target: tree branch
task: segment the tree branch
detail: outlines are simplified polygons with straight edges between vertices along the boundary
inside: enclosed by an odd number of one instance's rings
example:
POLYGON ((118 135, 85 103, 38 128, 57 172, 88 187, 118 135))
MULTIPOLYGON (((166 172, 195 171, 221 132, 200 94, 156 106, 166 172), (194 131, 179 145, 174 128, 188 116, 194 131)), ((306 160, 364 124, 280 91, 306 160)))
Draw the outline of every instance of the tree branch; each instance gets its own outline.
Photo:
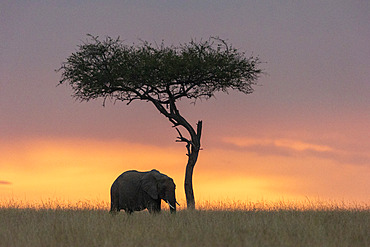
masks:
POLYGON ((197 124, 197 136, 199 140, 201 139, 202 129, 202 122, 200 119, 197 124))
POLYGON ((183 136, 177 127, 175 128, 179 135, 180 136, 176 138, 180 140, 176 140, 176 142, 185 142, 191 144, 192 144, 192 141, 191 141, 184 137, 183 136))
POLYGON ((182 136, 182 135, 179 129, 177 127, 176 129, 177 133, 178 131, 179 137, 176 138, 180 139, 175 141, 178 142, 185 142, 187 143, 186 147, 188 152, 187 153, 187 154, 185 155, 190 156, 191 152, 191 151, 190 147, 195 145, 193 143, 193 142, 182 136))

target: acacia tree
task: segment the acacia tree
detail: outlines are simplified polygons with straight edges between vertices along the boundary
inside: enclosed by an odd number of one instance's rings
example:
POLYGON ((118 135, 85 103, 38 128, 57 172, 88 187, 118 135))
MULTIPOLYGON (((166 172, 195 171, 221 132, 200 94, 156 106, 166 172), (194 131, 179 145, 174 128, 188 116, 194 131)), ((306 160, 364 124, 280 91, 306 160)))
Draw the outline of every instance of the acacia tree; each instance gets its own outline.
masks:
POLYGON ((194 169, 201 147, 202 121, 198 121, 195 128, 182 116, 176 104, 182 98, 190 99, 194 102, 198 99, 208 99, 214 96, 217 91, 227 92, 231 90, 237 90, 245 94, 253 93, 253 87, 262 71, 257 67, 260 63, 258 57, 247 57, 244 52, 240 52, 225 41, 218 38, 210 38, 204 41, 194 41, 176 46, 165 46, 163 41, 159 46, 143 41, 138 45, 128 45, 119 39, 108 37, 101 41, 98 37, 90 36, 87 41, 78 46, 78 50, 70 55, 57 71, 62 71, 60 84, 67 83, 72 87, 75 97, 83 102, 102 97, 104 106, 106 98, 126 102, 128 106, 133 100, 141 100, 152 103, 175 127, 179 136, 176 141, 185 143, 188 157, 184 181, 186 199, 188 208, 195 208, 195 204, 192 179, 194 169), (182 133, 185 129, 188 134, 186 137, 182 133))

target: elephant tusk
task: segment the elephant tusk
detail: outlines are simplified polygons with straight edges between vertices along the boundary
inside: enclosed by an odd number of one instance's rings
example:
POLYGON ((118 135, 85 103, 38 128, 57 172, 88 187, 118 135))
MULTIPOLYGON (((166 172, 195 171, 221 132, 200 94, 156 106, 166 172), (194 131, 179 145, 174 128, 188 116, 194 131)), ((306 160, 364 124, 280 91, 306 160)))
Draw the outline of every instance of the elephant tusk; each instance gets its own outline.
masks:
POLYGON ((170 207, 170 208, 175 209, 175 207, 170 204, 168 200, 165 202, 167 202, 170 207))

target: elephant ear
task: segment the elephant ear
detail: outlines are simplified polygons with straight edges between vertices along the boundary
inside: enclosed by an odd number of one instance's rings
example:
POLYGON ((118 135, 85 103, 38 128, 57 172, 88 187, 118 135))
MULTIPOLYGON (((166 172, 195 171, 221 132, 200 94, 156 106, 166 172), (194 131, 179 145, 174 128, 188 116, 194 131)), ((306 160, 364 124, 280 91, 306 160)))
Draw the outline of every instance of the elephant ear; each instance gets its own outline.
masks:
POLYGON ((157 198, 158 200, 158 194, 157 181, 156 179, 150 171, 148 174, 144 175, 142 179, 141 180, 141 184, 143 191, 145 191, 151 197, 156 200, 157 198))

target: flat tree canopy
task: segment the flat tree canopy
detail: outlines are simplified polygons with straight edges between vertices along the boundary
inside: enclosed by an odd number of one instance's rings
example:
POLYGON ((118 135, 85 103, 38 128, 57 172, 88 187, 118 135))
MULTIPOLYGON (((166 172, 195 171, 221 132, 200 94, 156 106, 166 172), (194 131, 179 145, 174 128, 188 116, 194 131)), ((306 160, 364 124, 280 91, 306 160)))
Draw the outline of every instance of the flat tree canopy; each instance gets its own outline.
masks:
POLYGON ((62 71, 61 84, 68 83, 74 91, 74 96, 82 101, 87 101, 98 98, 118 100, 129 104, 135 100, 143 100, 153 103, 158 110, 173 123, 174 127, 182 126, 188 133, 190 137, 184 137, 178 128, 178 141, 186 143, 188 159, 185 177, 185 190, 188 207, 194 208, 195 204, 192 183, 193 169, 197 160, 200 146, 202 122, 198 121, 196 131, 180 113, 176 105, 177 100, 185 98, 195 101, 199 99, 208 99, 214 96, 216 92, 227 92, 232 89, 247 94, 254 92, 252 86, 256 84, 261 72, 259 68, 260 62, 258 57, 247 57, 244 52, 239 51, 223 40, 218 38, 211 38, 197 42, 193 40, 187 43, 176 46, 165 46, 163 42, 157 46, 143 40, 139 45, 128 45, 119 39, 108 37, 101 41, 98 37, 89 35, 89 39, 84 43, 78 46, 78 50, 68 57, 66 62, 62 63, 58 71, 62 71))

